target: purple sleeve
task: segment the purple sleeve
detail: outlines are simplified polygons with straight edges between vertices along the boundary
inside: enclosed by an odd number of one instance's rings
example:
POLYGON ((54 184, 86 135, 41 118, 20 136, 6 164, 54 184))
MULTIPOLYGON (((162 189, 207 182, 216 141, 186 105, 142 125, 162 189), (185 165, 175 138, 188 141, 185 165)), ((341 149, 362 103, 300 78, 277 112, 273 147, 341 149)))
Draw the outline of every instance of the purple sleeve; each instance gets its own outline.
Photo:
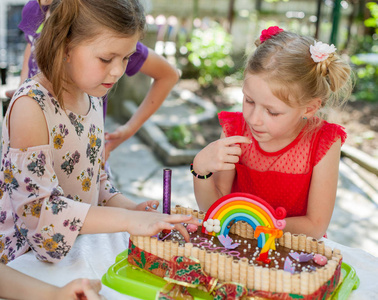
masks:
POLYGON ((33 0, 26 3, 22 11, 22 19, 18 27, 22 31, 24 32, 25 38, 28 43, 31 43, 31 37, 35 37, 37 29, 41 25, 44 20, 45 16, 46 10, 47 12, 48 6, 43 6, 43 12, 41 9, 37 1, 33 0))
POLYGON ((135 75, 139 71, 146 60, 148 56, 148 47, 147 47, 143 44, 139 42, 138 41, 136 48, 136 53, 132 54, 129 60, 126 70, 126 75, 131 76, 135 75))

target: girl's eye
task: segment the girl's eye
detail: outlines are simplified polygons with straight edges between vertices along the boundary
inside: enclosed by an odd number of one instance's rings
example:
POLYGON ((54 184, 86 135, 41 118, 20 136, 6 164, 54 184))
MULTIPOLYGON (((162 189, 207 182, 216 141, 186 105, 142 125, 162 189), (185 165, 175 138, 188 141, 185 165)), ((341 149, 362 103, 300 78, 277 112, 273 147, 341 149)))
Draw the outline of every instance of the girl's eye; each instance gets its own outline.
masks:
POLYGON ((247 103, 253 104, 254 102, 255 101, 245 98, 247 103))
POLYGON ((277 116, 280 114, 278 113, 274 113, 268 110, 268 113, 272 116, 277 116))
POLYGON ((111 59, 108 60, 103 58, 100 58, 100 60, 104 63, 110 63, 111 61, 111 59))

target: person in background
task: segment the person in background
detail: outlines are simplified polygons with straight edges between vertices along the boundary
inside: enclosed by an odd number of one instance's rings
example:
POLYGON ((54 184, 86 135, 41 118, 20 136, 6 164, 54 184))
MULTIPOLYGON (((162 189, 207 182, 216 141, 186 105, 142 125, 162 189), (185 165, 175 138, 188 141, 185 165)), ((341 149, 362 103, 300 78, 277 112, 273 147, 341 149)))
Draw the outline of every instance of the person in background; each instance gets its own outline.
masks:
MULTIPOLYGON (((162 56, 158 54, 138 41, 135 53, 130 57, 128 65, 125 72, 126 76, 132 76, 140 72, 152 78, 153 82, 144 99, 135 113, 124 125, 120 126, 113 132, 105 134, 106 143, 105 148, 105 157, 107 161, 111 151, 136 133, 144 123, 162 104, 173 87, 177 82, 179 78, 178 70, 173 66, 162 56)), ((22 13, 22 20, 18 26, 24 33, 27 42, 25 50, 23 64, 20 79, 20 85, 27 78, 31 78, 39 72, 38 65, 35 56, 35 45, 43 28, 45 19, 49 17, 52 0, 32 0, 25 4, 22 13)), ((105 94, 103 107, 105 119, 107 110, 108 98, 105 94)), ((7 97, 11 98, 15 90, 5 92, 7 97)))
POLYGON ((5 265, 0 263, 0 297, 5 299, 28 300, 48 300, 52 299, 57 300, 99 300, 106 299, 98 294, 101 289, 101 281, 99 280, 77 279, 70 282, 62 287, 57 287, 46 283, 37 279, 24 274, 5 265))
POLYGON ((137 0, 54 0, 51 5, 55 7, 46 21, 35 50, 36 59, 41 72, 24 82, 14 94, 4 118, 2 141, 3 146, 0 176, 0 262, 6 263, 31 249, 39 261, 58 262, 68 254, 79 234, 109 233, 126 231, 133 235, 151 236, 165 229, 177 228, 189 241, 189 234, 181 223, 193 223, 199 225, 198 220, 190 215, 169 215, 145 211, 146 207, 152 207, 159 201, 148 201, 138 204, 125 197, 111 184, 105 171, 103 103, 102 98, 124 73, 130 58, 136 50, 137 44, 144 32, 145 22, 143 8, 137 0))
POLYGON ((219 198, 232 192, 243 192, 255 195, 263 199, 275 208, 282 207, 287 211, 286 225, 285 230, 295 234, 303 233, 316 238, 323 237, 331 219, 336 197, 340 149, 346 138, 346 134, 343 128, 336 124, 329 123, 316 114, 321 108, 344 102, 351 93, 351 71, 349 65, 338 56, 335 46, 316 41, 312 38, 285 31, 275 26, 263 31, 257 43, 257 50, 248 58, 242 90, 244 95, 242 112, 220 112, 219 118, 223 131, 220 139, 208 145, 195 156, 191 169, 194 176, 195 196, 200 209, 205 211, 219 198))

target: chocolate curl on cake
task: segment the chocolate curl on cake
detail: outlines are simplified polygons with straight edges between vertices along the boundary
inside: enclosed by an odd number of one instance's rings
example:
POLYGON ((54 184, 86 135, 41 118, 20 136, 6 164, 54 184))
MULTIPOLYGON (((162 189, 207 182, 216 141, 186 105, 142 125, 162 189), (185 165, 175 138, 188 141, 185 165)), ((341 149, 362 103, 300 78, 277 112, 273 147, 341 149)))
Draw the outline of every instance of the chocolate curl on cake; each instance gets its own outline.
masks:
POLYGON ((163 258, 164 256, 164 241, 160 240, 158 240, 157 245, 157 256, 163 258))
POLYGON ((170 260, 171 258, 171 246, 172 242, 171 240, 167 240, 166 242, 165 240, 164 247, 164 254, 163 258, 166 260, 170 260))
POLYGON ((240 267, 239 260, 236 260, 236 259, 232 261, 232 276, 231 280, 232 282, 236 282, 239 283, 240 273, 240 267))
POLYGON ((179 245, 178 248, 178 256, 184 256, 185 254, 185 247, 183 245, 179 245))
POLYGON ((299 251, 299 236, 296 234, 292 234, 292 247, 291 247, 292 249, 297 251, 298 249, 299 251))
POLYGON ((306 251, 307 253, 311 253, 312 251, 311 252, 311 247, 312 237, 306 237, 306 251))
POLYGON ((324 241, 318 241, 317 252, 318 253, 322 255, 324 255, 325 247, 324 241))
POLYGON ((205 257, 205 264, 204 269, 206 273, 210 273, 211 269, 211 255, 212 251, 208 250, 206 250, 205 257))
POLYGON ((225 282, 230 282, 232 278, 232 268, 233 256, 229 255, 226 256, 225 273, 225 282))
POLYGON ((151 253, 151 238, 147 236, 143 238, 143 243, 144 247, 143 249, 147 252, 151 253))
POLYGON ((291 293, 291 278, 292 274, 289 272, 283 272, 283 292, 286 293, 291 293))
POLYGON ((279 270, 277 270, 276 288, 276 292, 279 293, 283 293, 284 289, 283 288, 283 276, 285 272, 281 269, 279 270))
POLYGON ((306 235, 304 234, 300 234, 299 237, 299 250, 303 252, 306 252, 306 235))
POLYGON ((178 256, 178 249, 179 245, 178 241, 172 241, 171 248, 171 256, 174 257, 174 256, 178 256))
POLYGON ((309 294, 310 294, 314 293, 316 290, 316 282, 315 277, 316 277, 315 273, 309 273, 309 288, 308 286, 309 292, 308 290, 309 294))
POLYGON ((157 237, 151 237, 151 247, 150 245, 151 250, 151 254, 156 255, 157 255, 157 241, 158 243, 157 237))
POLYGON ((246 238, 247 238, 247 225, 248 223, 244 221, 241 221, 241 229, 240 233, 241 237, 246 238))
POLYGON ((242 257, 239 262, 240 268, 240 272, 239 281, 243 286, 247 286, 247 275, 248 259, 246 257, 242 257))
POLYGON ((254 235, 254 232, 253 227, 248 224, 247 225, 247 238, 249 239, 253 239, 254 235))
POLYGON ((277 292, 276 291, 277 274, 277 269, 273 268, 272 268, 270 269, 269 270, 270 274, 269 275, 269 291, 273 293, 277 292))
POLYGON ((317 244, 318 246, 317 242, 317 239, 313 238, 312 237, 311 244, 311 253, 317 253, 317 247, 318 249, 317 244))
POLYGON ((191 243, 186 243, 185 246, 185 254, 183 254, 187 257, 190 257, 191 256, 191 252, 193 247, 193 244, 191 243))
POLYGON ((256 290, 261 290, 262 282, 262 267, 260 266, 255 266, 254 271, 255 269, 254 281, 254 285, 256 290))
POLYGON ((332 257, 332 252, 333 252, 331 248, 327 246, 326 245, 324 255, 328 258, 326 259, 331 259, 332 257))
POLYGON ((250 289, 254 289, 254 277, 255 273, 254 269, 255 267, 253 265, 249 264, 247 268, 247 288, 250 289))
POLYGON ((300 274, 293 274, 291 277, 291 293, 295 294, 299 294, 300 292, 300 274))
POLYGON ((195 247, 193 247, 191 251, 191 257, 198 259, 199 259, 199 248, 195 247))
POLYGON ((301 272, 300 277, 301 275, 300 286, 300 293, 303 295, 308 295, 309 293, 309 278, 310 280, 309 272, 301 272))
POLYGON ((206 254, 206 250, 204 249, 199 249, 198 254, 200 263, 203 267, 205 266, 206 254))
POLYGON ((171 214, 171 178, 172 170, 167 168, 163 170, 163 213, 167 214, 171 214))
POLYGON ((225 270, 226 258, 226 254, 222 252, 223 253, 220 253, 218 260, 218 277, 219 281, 224 282, 225 280, 225 270))
POLYGON ((210 272, 210 276, 216 278, 218 277, 218 258, 219 254, 216 252, 212 252, 211 255, 211 261, 210 272))
POLYGON ((291 233, 287 232, 285 232, 284 235, 284 247, 291 248, 292 243, 291 242, 291 233))
POLYGON ((262 280, 261 284, 262 290, 267 291, 269 291, 269 287, 270 281, 269 277, 270 275, 269 268, 264 268, 263 267, 261 276, 262 280))
POLYGON ((139 249, 144 249, 144 237, 142 236, 137 236, 137 247, 141 248, 139 249))

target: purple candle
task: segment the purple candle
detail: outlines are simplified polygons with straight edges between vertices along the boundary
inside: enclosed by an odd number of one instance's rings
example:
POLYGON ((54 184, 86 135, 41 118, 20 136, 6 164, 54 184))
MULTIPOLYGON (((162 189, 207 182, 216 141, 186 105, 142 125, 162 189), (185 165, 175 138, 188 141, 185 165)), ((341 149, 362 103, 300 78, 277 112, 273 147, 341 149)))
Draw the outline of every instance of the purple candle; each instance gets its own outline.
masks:
POLYGON ((171 214, 171 178, 172 170, 167 168, 163 170, 163 213, 167 214, 171 214))

